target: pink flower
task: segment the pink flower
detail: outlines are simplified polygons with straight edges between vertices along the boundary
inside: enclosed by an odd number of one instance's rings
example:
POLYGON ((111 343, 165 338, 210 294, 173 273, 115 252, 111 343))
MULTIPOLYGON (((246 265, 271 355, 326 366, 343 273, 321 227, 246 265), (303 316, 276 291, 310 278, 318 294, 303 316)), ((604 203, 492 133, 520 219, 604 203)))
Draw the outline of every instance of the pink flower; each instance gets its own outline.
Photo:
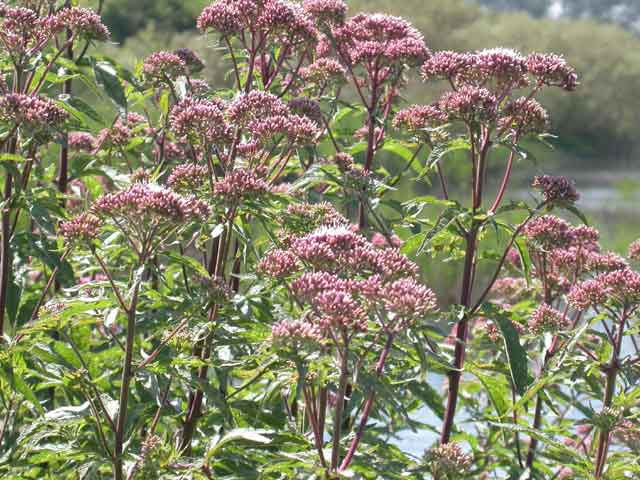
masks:
POLYGON ((321 292, 330 289, 346 290, 348 285, 346 282, 335 275, 327 272, 313 272, 309 273, 305 273, 291 283, 291 288, 294 294, 303 302, 308 302, 321 292))
POLYGON ((421 72, 424 80, 437 79, 442 79, 456 81, 459 77, 465 79, 469 77, 477 62, 477 57, 470 53, 462 53, 451 51, 441 51, 436 53, 423 64, 421 68, 421 72))
POLYGON ((628 257, 632 260, 640 261, 640 239, 631 243, 628 250, 628 257))
POLYGON ((344 83, 346 80, 346 70, 337 60, 330 58, 320 58, 313 63, 301 69, 299 73, 301 78, 307 83, 313 83, 320 86, 329 85, 338 85, 344 83))
POLYGON ((494 48, 480 51, 475 54, 474 68, 479 72, 480 79, 485 80, 493 80, 496 84, 498 90, 511 89, 515 87, 523 87, 527 85, 527 81, 526 76, 527 70, 525 58, 517 52, 513 50, 502 48, 494 48))
POLYGON ((253 171, 245 169, 236 169, 229 173, 222 179, 214 184, 214 194, 223 198, 227 202, 234 202, 244 197, 252 197, 261 195, 266 193, 270 190, 269 186, 263 179, 259 178, 253 171))
POLYGON ((0 97, 0 123, 17 126, 21 129, 29 136, 35 136, 41 141, 45 141, 49 139, 54 131, 59 130, 67 119, 69 115, 65 110, 59 107, 52 101, 46 98, 33 95, 19 94, 9 94, 0 97))
POLYGON ((242 17, 242 13, 238 7, 239 2, 220 0, 210 5, 203 10, 197 20, 197 26, 200 31, 205 32, 209 30, 213 30, 226 36, 238 33, 243 29, 242 17))
POLYGON ((95 139, 90 133, 84 132, 71 132, 68 136, 68 146, 70 150, 88 152, 92 151, 94 147, 95 139))
POLYGON ((319 25, 324 25, 335 26, 343 23, 346 17, 347 7, 346 3, 342 0, 304 0, 303 5, 304 10, 314 18, 319 25))
POLYGON ((511 101, 505 106, 502 112, 503 117, 499 119, 498 124, 500 129, 511 129, 518 137, 530 133, 543 133, 549 128, 549 121, 548 114, 544 108, 535 100, 522 97, 511 101))
POLYGON ((555 333, 570 328, 571 323, 567 316, 548 305, 543 302, 532 314, 528 323, 528 328, 531 334, 540 335, 546 332, 555 333))
POLYGON ((458 443, 450 442, 445 444, 441 444, 431 449, 425 454, 425 458, 429 465, 434 478, 455 478, 463 474, 468 471, 472 464, 472 457, 464 452, 458 443))
POLYGON ((313 299, 312 303, 319 315, 318 323, 324 329, 328 329, 334 327, 364 331, 367 329, 368 319, 366 314, 359 304, 350 293, 343 290, 330 289, 319 292, 313 299))
POLYGON ((414 279, 408 278, 404 278, 393 282, 386 286, 382 293, 387 310, 392 312, 403 320, 416 319, 421 318, 437 309, 437 302, 436 297, 432 290, 418 283, 414 279))
POLYGON ((323 123, 323 114, 320 105, 317 101, 304 97, 299 97, 290 101, 288 105, 292 113, 300 115, 313 121, 316 125, 321 126, 323 123))
POLYGON ((89 9, 78 7, 73 7, 69 8, 63 8, 55 17, 56 29, 59 33, 69 28, 76 36, 89 40, 106 41, 110 39, 110 33, 108 29, 102 22, 100 15, 89 9))
POLYGON ((466 85, 457 90, 446 92, 441 98, 439 102, 439 108, 451 117, 467 121, 473 121, 479 119, 490 119, 496 116, 497 103, 497 99, 490 91, 485 88, 466 85))
POLYGON ((302 45, 309 44, 316 41, 317 37, 317 32, 312 18, 298 4, 284 0, 266 0, 261 11, 256 23, 258 27, 269 33, 280 33, 285 34, 285 41, 291 45, 302 45))
POLYGON ((47 41, 50 37, 57 26, 57 21, 55 17, 39 17, 37 13, 29 8, 17 7, 5 7, 0 15, 0 30, 2 30, 2 40, 0 43, 0 47, 11 57, 14 62, 22 63, 26 61, 23 55, 32 55, 37 53, 46 46, 47 41))
POLYGON ((102 224, 101 220, 95 216, 88 213, 84 213, 70 220, 63 222, 60 226, 60 231, 66 242, 88 242, 94 239, 99 235, 102 224))
POLYGON ((430 52, 426 46, 422 34, 402 18, 381 14, 369 14, 361 13, 346 21, 344 25, 334 30, 334 36, 337 42, 342 57, 352 64, 365 64, 371 75, 374 69, 379 71, 380 67, 402 63, 413 65, 420 64, 430 56, 430 52))
POLYGON ((110 128, 106 128, 101 130, 95 140, 95 150, 104 149, 106 150, 122 148, 127 146, 133 136, 132 130, 121 122, 117 122, 110 128))
POLYGON ((562 176, 557 176, 544 175, 534 177, 532 187, 540 190, 546 202, 566 202, 573 203, 579 199, 579 195, 573 182, 566 177, 562 176))
POLYGON ((428 130, 442 125, 448 121, 448 115, 435 105, 413 105, 398 112, 393 121, 393 126, 398 129, 404 128, 411 134, 427 134, 428 130))
POLYGON ((273 325, 271 337, 273 342, 277 345, 288 346, 296 346, 300 343, 312 342, 313 343, 319 343, 323 340, 323 336, 319 326, 306 320, 283 320, 273 325))
POLYGON ((240 126, 246 126, 253 121, 260 121, 270 117, 285 117, 289 115, 290 111, 287 105, 280 99, 276 96, 269 93, 258 90, 254 90, 249 93, 240 95, 229 105, 227 115, 230 121, 240 126))
POLYGON ((576 89, 578 85, 575 69, 567 64, 563 57, 555 54, 549 54, 533 53, 528 56, 526 60, 527 70, 536 77, 539 84, 560 87, 568 91, 572 91, 576 89))
POLYGON ((186 97, 171 109, 170 120, 171 129, 179 136, 191 136, 200 141, 204 141, 214 143, 227 143, 231 141, 232 135, 232 128, 225 119, 224 111, 225 107, 224 103, 220 100, 198 99, 191 97, 186 97))
POLYGON ((297 259, 291 252, 279 249, 272 249, 262 259, 258 265, 257 271, 276 279, 280 279, 288 276, 298 270, 299 267, 297 259))
POLYGON ((147 183, 135 183, 125 190, 103 196, 94 203, 92 210, 98 215, 116 218, 123 218, 137 225, 141 225, 147 222, 155 223, 172 222, 182 223, 188 221, 205 219, 210 214, 210 208, 206 203, 193 197, 185 197, 163 187, 147 183))
POLYGON ((168 52, 161 51, 152 54, 146 58, 143 64, 142 70, 145 76, 150 79, 156 81, 161 81, 174 80, 178 77, 185 75, 187 72, 187 65, 183 59, 177 54, 168 52))
POLYGON ((589 308, 609 303, 630 309, 636 309, 640 301, 640 274, 627 268, 599 274, 594 279, 583 281, 572 288, 569 297, 569 301, 574 308, 582 310, 589 308))
POLYGON ((552 215, 545 215, 529 222, 524 229, 524 233, 528 240, 535 245, 547 250, 569 246, 571 241, 570 226, 568 222, 552 215))

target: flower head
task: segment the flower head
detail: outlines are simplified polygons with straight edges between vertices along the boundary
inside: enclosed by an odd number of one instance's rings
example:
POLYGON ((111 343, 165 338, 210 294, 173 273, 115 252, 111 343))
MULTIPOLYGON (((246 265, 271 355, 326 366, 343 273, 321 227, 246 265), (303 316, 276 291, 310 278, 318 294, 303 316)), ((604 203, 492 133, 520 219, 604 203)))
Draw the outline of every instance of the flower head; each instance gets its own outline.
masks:
POLYGON ((628 250, 628 257, 632 260, 640 261, 640 239, 631 243, 628 250))
POLYGON ((258 177, 252 170, 242 169, 238 168, 229 173, 222 179, 214 184, 214 194, 223 197, 225 201, 231 202, 236 201, 242 198, 253 197, 267 193, 269 190, 269 186, 266 181, 258 177))
POLYGON ((566 202, 573 203, 579 199, 579 195, 573 182, 566 177, 560 176, 543 175, 534 177, 532 184, 532 187, 540 190, 546 202, 566 202))
POLYGON ((36 53, 43 48, 55 29, 58 23, 55 17, 41 17, 32 9, 21 7, 9 7, 5 6, 0 13, 0 28, 2 31, 2 42, 0 42, 0 49, 4 50, 16 63, 21 63, 28 60, 22 56, 36 53))
POLYGON ((202 11, 197 20, 197 26, 200 31, 205 32, 213 30, 226 36, 238 33, 243 29, 242 17, 242 13, 238 7, 238 2, 232 2, 221 0, 210 4, 202 11))
POLYGON ((291 113, 288 107, 281 99, 272 94, 258 90, 254 90, 246 94, 242 94, 235 99, 229 106, 227 113, 228 119, 236 125, 245 126, 254 121, 260 121, 270 117, 285 117, 291 113))
POLYGON ((142 71, 146 77, 154 81, 161 81, 174 80, 178 77, 185 75, 187 72, 187 64, 180 56, 174 53, 161 51, 153 53, 144 60, 142 71))
POLYGON ((417 135, 429 135, 428 130, 442 125, 448 121, 448 115, 435 105, 413 105, 398 112, 393 121, 394 128, 405 128, 409 133, 417 135))
POLYGON ((564 220, 552 215, 545 215, 529 222, 524 229, 524 233, 530 242, 546 250, 550 250, 567 246, 571 241, 571 227, 569 223, 564 220))
POLYGON ((264 256, 258 265, 257 271, 276 279, 283 278, 298 270, 299 266, 296 256, 289 251, 278 249, 272 249, 264 256))
POLYGON ((565 330, 570 327, 570 321, 567 316, 553 308, 544 302, 532 314, 528 323, 528 328, 531 333, 536 335, 540 335, 546 332, 554 333, 560 331, 565 330))
POLYGON ((411 65, 420 64, 430 56, 430 52, 426 46, 422 34, 402 18, 381 14, 369 14, 361 13, 347 20, 344 25, 334 30, 334 36, 337 42, 342 57, 346 59, 352 64, 363 64, 369 69, 374 68, 378 70, 383 66, 389 66, 404 63, 411 65))
POLYGON ((576 89, 578 85, 578 78, 574 68, 567 64, 563 57, 555 54, 532 53, 526 58, 526 64, 528 72, 535 76, 539 84, 551 86, 558 86, 568 91, 572 91, 576 89))
POLYGON ((175 105, 171 112, 170 119, 170 124, 173 131, 179 136, 190 136, 198 140, 216 143, 227 143, 231 141, 232 136, 232 132, 231 128, 225 120, 224 110, 225 106, 221 100, 213 99, 198 99, 191 97, 187 97, 175 105))
POLYGON ((494 117, 496 113, 497 103, 496 97, 486 88, 465 85, 458 90, 446 92, 441 98, 439 102, 439 108, 451 117, 467 121, 473 121, 479 119, 490 119, 494 117))
POLYGON ((53 132, 60 129, 68 117, 68 113, 57 105, 52 101, 46 98, 33 95, 19 94, 9 94, 0 97, 0 123, 16 126, 25 132, 25 136, 33 136, 42 141, 46 141, 50 139, 53 132))
POLYGON ((292 347, 309 342, 314 343, 320 343, 323 339, 322 331, 318 325, 304 319, 302 320, 283 320, 273 325, 271 337, 274 344, 278 346, 292 347))
POLYGON ((60 228, 61 233, 67 243, 76 242, 88 242, 94 239, 99 235, 102 225, 102 221, 97 217, 88 213, 84 213, 70 220, 61 223, 60 228))
POLYGON ((342 0, 304 0, 303 5, 304 10, 313 17, 319 26, 333 26, 342 24, 345 20, 347 11, 347 4, 342 0))
POLYGON ((483 80, 492 80, 496 85, 499 90, 510 89, 516 87, 526 86, 527 82, 526 76, 527 70, 525 58, 515 51, 510 49, 500 48, 493 48, 480 51, 475 54, 475 63, 474 67, 479 73, 479 77, 483 80))
POLYGON ((477 63, 477 57, 470 53, 463 53, 451 51, 439 51, 432 56, 421 66, 421 72, 424 80, 437 79, 442 79, 454 81, 458 79, 468 79, 477 63))
POLYGON ((208 205, 204 202, 193 197, 182 196, 171 190, 154 184, 137 182, 125 190, 108 194, 98 199, 94 204, 92 209, 95 214, 114 218, 125 218, 139 225, 149 222, 150 223, 176 222, 181 223, 188 221, 206 218, 210 212, 208 205))
POLYGON ((548 114, 544 108, 535 100, 522 97, 511 101, 504 107, 501 118, 498 123, 501 129, 510 129, 520 136, 531 133, 543 133, 549 128, 549 121, 548 114))
POLYGON ((425 455, 425 459, 429 465, 434 478, 443 479, 453 479, 458 478, 470 468, 472 463, 472 457, 464 452, 458 444, 451 442, 450 443, 442 444, 429 450, 425 455))
POLYGON ((330 58, 320 58, 313 63, 301 69, 299 73, 301 78, 305 81, 305 84, 312 83, 322 87, 326 85, 336 86, 342 84, 346 81, 346 69, 337 60, 330 58))
POLYGON ((110 33, 107 27, 103 23, 101 17, 95 12, 89 9, 79 7, 63 8, 55 17, 58 32, 66 29, 70 30, 77 36, 87 40, 106 41, 110 39, 110 33))
POLYGON ((404 278, 395 281, 384 287, 382 294, 387 309, 403 320, 416 319, 421 318, 437 309, 437 301, 433 291, 410 278, 404 278))
POLYGON ((95 143, 95 139, 92 134, 85 132, 71 132, 68 136, 68 143, 69 149, 76 151, 82 151, 89 152, 93 150, 95 143))
POLYGON ((319 315, 318 322, 323 329, 328 329, 332 327, 344 328, 365 331, 367 328, 368 318, 365 312, 357 301, 349 292, 338 289, 328 289, 320 292, 313 298, 312 303, 319 315))
POLYGON ((625 308, 636 309, 640 303, 640 274, 628 268, 598 274, 595 278, 581 282, 572 288, 569 297, 569 302, 577 309, 583 310, 591 307, 595 307, 608 303, 625 308))

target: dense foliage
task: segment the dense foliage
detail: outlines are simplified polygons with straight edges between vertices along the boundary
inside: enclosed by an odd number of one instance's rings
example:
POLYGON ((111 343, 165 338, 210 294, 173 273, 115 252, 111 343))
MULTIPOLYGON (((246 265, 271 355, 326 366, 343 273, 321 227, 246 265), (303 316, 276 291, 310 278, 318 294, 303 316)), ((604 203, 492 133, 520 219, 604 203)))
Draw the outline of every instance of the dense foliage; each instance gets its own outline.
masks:
POLYGON ((436 51, 410 22, 388 14, 348 12, 343 0, 219 0, 203 8, 195 23, 205 39, 225 53, 214 67, 228 70, 228 88, 212 88, 201 76, 206 63, 187 47, 149 54, 131 70, 96 52, 92 46, 111 37, 98 13, 72 4, 27 0, 0 5, 0 163, 3 187, 0 232, 0 473, 9 479, 209 479, 379 479, 544 478, 605 479, 636 478, 640 473, 638 313, 640 309, 640 240, 630 245, 627 259, 601 249, 598 232, 574 205, 580 194, 568 178, 545 174, 533 179, 530 201, 509 201, 508 186, 531 142, 547 142, 550 117, 540 101, 548 91, 581 98, 578 73, 560 54, 522 53, 504 48, 436 51), (461 265, 456 298, 449 302, 424 283, 423 263, 436 271, 447 263, 461 265), (402 95, 417 80, 438 85, 438 95, 407 105, 402 95), (398 201, 394 192, 427 182, 438 184, 441 194, 398 201), (425 434, 418 456, 400 447, 397 438, 410 429, 425 434), (463 172, 468 189, 450 189, 451 171, 463 172), (488 181, 492 171, 500 171, 497 189, 488 181))

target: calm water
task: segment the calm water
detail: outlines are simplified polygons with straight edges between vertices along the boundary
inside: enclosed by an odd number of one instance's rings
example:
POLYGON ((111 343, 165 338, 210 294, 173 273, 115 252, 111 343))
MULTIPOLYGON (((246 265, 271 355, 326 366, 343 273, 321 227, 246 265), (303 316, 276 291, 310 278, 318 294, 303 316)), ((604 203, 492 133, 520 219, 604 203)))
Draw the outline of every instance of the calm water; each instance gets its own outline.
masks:
MULTIPOLYGON (((592 223, 601 230, 603 244, 608 248, 624 252, 629 242, 640 237, 640 172, 618 172, 602 171, 583 173, 565 173, 569 177, 574 179, 581 197, 577 204, 578 208, 585 213, 592 223)), ((409 430, 401 433, 392 441, 408 454, 418 457, 438 439, 438 434, 428 430, 414 432, 409 430)), ((439 426, 439 422, 429 408, 425 407, 413 415, 414 420, 439 426)), ((531 199, 531 192, 524 183, 509 194, 511 198, 526 200, 531 199)), ((429 383, 445 397, 442 375, 429 375, 429 383)), ((457 419, 459 426, 464 420, 464 412, 460 412, 457 419)), ((626 350, 632 348, 629 341, 626 350)), ((599 408, 596 403, 591 408, 599 408)))

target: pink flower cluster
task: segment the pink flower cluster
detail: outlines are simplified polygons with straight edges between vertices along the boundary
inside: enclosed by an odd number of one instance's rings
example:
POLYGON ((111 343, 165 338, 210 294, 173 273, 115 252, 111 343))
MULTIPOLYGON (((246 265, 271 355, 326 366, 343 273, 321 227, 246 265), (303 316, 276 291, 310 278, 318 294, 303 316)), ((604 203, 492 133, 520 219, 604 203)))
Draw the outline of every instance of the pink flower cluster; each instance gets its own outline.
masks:
POLYGON ((304 10, 314 18, 319 26, 333 26, 342 24, 346 20, 347 6, 343 0, 304 0, 303 5, 304 10))
POLYGON ((69 149, 76 151, 80 151, 89 152, 93 150, 96 141, 92 134, 85 132, 71 132, 68 136, 68 143, 69 149))
POLYGON ((640 305, 640 274, 628 268, 599 274, 595 278, 583 281, 572 288, 569 297, 569 301, 572 306, 579 310, 585 310, 589 308, 611 303, 618 307, 627 309, 629 314, 629 312, 637 309, 640 305))
POLYGON ((191 97, 186 97, 172 108, 170 116, 170 122, 171 128, 176 135, 180 137, 185 136, 191 136, 198 140, 215 143, 221 143, 225 144, 230 142, 232 138, 232 131, 225 119, 225 105, 220 99, 198 99, 191 97))
POLYGON ((445 94, 440 98, 438 106, 444 112, 451 118, 467 121, 494 119, 497 115, 498 100, 488 89, 469 85, 463 85, 460 89, 443 93, 445 94))
POLYGON ((544 175, 535 177, 532 183, 532 187, 541 191, 546 202, 559 202, 557 201, 573 203, 579 199, 579 195, 575 187, 575 184, 566 177, 562 176, 557 176, 544 175))
POLYGON ((308 234, 292 238, 286 250, 276 249, 269 251, 260 264, 259 272, 289 284, 289 290, 296 298, 300 305, 309 305, 311 314, 305 317, 307 321, 320 326, 324 335, 341 330, 348 335, 366 330, 370 320, 377 320, 388 333, 399 331, 415 320, 421 318, 437 309, 436 298, 432 291, 416 281, 417 267, 393 248, 378 249, 364 237, 343 226, 320 227, 308 234), (379 316, 385 311, 385 320, 379 316))
POLYGON ((301 69, 299 73, 300 77, 307 83, 311 83, 321 87, 322 88, 329 85, 340 85, 346 81, 346 70, 337 60, 330 58, 320 58, 311 64, 301 69))
POLYGON ((344 61, 352 65, 363 64, 370 75, 375 71, 384 76, 390 76, 390 71, 381 71, 380 67, 388 67, 402 64, 417 65, 421 63, 430 56, 430 51, 426 46, 422 34, 402 18, 381 14, 369 14, 361 13, 349 19, 342 25, 334 29, 333 35, 336 40, 339 52, 344 61))
POLYGON ((0 97, 0 122, 19 127, 29 135, 35 136, 40 139, 48 139, 53 131, 60 129, 69 116, 67 112, 58 106, 52 101, 46 98, 33 95, 19 94, 9 94, 0 97))
POLYGON ((628 250, 628 256, 631 260, 640 261, 640 239, 631 243, 628 250))
POLYGON ((246 94, 242 94, 235 99, 229 106, 227 113, 227 118, 233 123, 240 126, 246 126, 253 121, 259 121, 271 117, 283 117, 289 115, 290 111, 287 105, 281 99, 274 95, 260 90, 254 90, 246 94))
POLYGON ((226 37, 236 36, 247 29, 253 32, 260 31, 265 42, 270 36, 274 41, 279 38, 290 46, 308 44, 316 40, 317 32, 312 18, 299 4, 284 0, 218 0, 204 9, 197 20, 197 26, 202 32, 215 31, 226 37))
POLYGON ((442 125, 448 121, 448 115, 436 105, 413 105, 398 112, 393 121, 394 128, 403 129, 410 133, 418 136, 423 135, 429 136, 429 130, 442 125))
POLYGON ((272 341, 276 344, 286 346, 302 344, 309 342, 314 343, 319 343, 323 341, 323 336, 320 327, 313 323, 303 320, 283 320, 273 325, 272 330, 272 341))
POLYGON ((167 185, 174 190, 178 192, 191 193, 198 191, 205 185, 209 175, 207 167, 190 163, 176 166, 167 180, 167 185))
POLYGON ((218 196, 224 197, 224 201, 229 203, 236 202, 241 198, 254 197, 267 193, 270 189, 266 181, 258 177, 254 171, 246 169, 238 168, 227 174, 225 177, 214 184, 214 194, 218 196))
POLYGON ((299 264, 296 256, 288 250, 276 249, 272 249, 262 258, 258 265, 257 270, 260 273, 276 279, 282 279, 299 270, 299 264))
POLYGON ((66 29, 71 30, 75 36, 89 40, 106 41, 110 39, 110 33, 107 27, 103 23, 101 17, 95 12, 89 9, 78 7, 73 7, 69 8, 64 8, 54 17, 55 31, 60 33, 66 29))
POLYGON ((60 231, 66 242, 87 242, 93 240, 99 235, 102 225, 102 221, 97 217, 89 213, 83 213, 78 216, 70 220, 61 223, 60 227, 60 231))
POLYGON ((457 443, 450 442, 445 444, 441 444, 433 448, 426 453, 425 458, 430 467, 431 471, 435 478, 456 478, 468 471, 472 464, 472 458, 469 454, 465 453, 457 443))
POLYGON ((535 100, 521 97, 507 103, 503 110, 502 115, 497 124, 501 130, 510 130, 514 132, 517 137, 531 133, 543 133, 549 128, 549 117, 547 111, 535 100))
POLYGON ((56 24, 53 17, 41 17, 34 11, 30 9, 22 7, 7 7, 5 6, 0 13, 0 28, 3 32, 0 36, 0 43, 4 51, 10 55, 15 62, 23 63, 26 59, 22 58, 23 55, 35 54, 45 46, 47 41, 52 34, 52 26, 56 24))
POLYGON ((150 55, 145 59, 142 67, 142 71, 145 76, 151 80, 156 81, 161 81, 174 80, 181 76, 186 75, 187 71, 187 64, 180 56, 175 53, 160 51, 150 55))
POLYGON ((571 323, 567 316, 543 302, 532 314, 528 323, 528 328, 529 332, 535 335, 541 335, 547 332, 555 333, 559 331, 567 330, 571 325, 571 323))
POLYGON ((94 203, 92 210, 96 215, 117 218, 123 218, 136 225, 142 225, 148 223, 161 223, 166 222, 183 223, 189 221, 206 219, 210 212, 209 206, 204 202, 193 197, 182 196, 171 190, 154 184, 146 183, 135 183, 125 190, 105 195, 100 198, 94 203))
POLYGON ((449 51, 444 51, 434 54, 422 67, 422 74, 425 79, 437 78, 452 81, 455 85, 466 84, 485 85, 492 80, 495 88, 502 92, 528 85, 528 75, 533 76, 540 85, 557 86, 570 91, 575 89, 577 85, 577 76, 574 69, 566 63, 564 59, 558 55, 535 53, 525 57, 512 50, 498 48, 474 53, 461 53, 449 51))
POLYGON ((540 247, 546 251, 556 248, 568 247, 571 240, 571 225, 564 220, 552 215, 546 215, 537 218, 529 222, 524 229, 524 233, 528 240, 535 245, 540 247))

